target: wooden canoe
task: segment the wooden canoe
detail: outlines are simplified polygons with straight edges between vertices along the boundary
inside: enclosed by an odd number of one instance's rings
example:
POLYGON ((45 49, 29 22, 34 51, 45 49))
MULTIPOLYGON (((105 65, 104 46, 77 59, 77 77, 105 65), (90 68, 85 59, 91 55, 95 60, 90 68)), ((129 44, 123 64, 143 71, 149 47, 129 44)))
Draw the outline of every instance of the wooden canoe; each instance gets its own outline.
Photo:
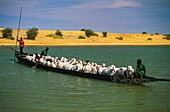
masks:
POLYGON ((119 77, 112 75, 114 76, 105 75, 95 74, 80 72, 76 71, 68 70, 57 68, 52 67, 48 66, 38 63, 33 62, 25 58, 27 55, 31 55, 27 53, 25 53, 21 55, 17 50, 16 52, 13 48, 12 50, 13 50, 15 55, 18 60, 18 63, 26 65, 30 67, 36 67, 36 68, 45 70, 50 71, 66 74, 82 77, 87 78, 102 80, 114 82, 118 83, 133 84, 141 84, 150 82, 161 81, 170 81, 170 79, 161 79, 152 77, 138 78, 132 78, 134 79, 130 78, 124 77, 119 77))

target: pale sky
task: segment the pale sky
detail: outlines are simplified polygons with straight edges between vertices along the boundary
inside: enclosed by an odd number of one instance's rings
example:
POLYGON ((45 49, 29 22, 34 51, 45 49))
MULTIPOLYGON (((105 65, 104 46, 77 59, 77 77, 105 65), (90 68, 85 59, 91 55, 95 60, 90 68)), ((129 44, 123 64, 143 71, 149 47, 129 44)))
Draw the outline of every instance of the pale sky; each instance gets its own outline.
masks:
POLYGON ((37 27, 39 29, 49 29, 58 30, 56 29, 65 30, 79 30, 83 28, 87 29, 91 29, 94 31, 118 33, 140 33, 144 32, 153 33, 159 33, 161 34, 170 33, 170 0, 0 0, 0 27, 17 29, 18 25, 20 9, 22 5, 23 10, 22 14, 21 29, 28 29, 33 27, 37 27))

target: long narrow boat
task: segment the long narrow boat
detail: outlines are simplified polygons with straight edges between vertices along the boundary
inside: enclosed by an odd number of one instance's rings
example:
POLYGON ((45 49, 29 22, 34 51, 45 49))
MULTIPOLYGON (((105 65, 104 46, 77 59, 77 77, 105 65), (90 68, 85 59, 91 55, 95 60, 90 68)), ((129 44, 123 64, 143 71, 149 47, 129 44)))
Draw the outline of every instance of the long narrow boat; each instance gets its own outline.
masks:
POLYGON ((76 71, 68 70, 57 68, 52 67, 48 66, 38 63, 33 62, 27 59, 26 58, 27 55, 31 55, 27 53, 25 53, 21 55, 17 50, 16 52, 13 48, 12 50, 13 50, 15 55, 18 60, 18 63, 26 65, 32 67, 36 67, 36 68, 45 70, 50 71, 66 74, 82 77, 94 79, 109 81, 118 83, 133 84, 140 84, 149 82, 162 81, 170 81, 170 79, 162 79, 150 77, 140 78, 133 78, 121 77, 106 75, 95 74, 80 72, 76 71))

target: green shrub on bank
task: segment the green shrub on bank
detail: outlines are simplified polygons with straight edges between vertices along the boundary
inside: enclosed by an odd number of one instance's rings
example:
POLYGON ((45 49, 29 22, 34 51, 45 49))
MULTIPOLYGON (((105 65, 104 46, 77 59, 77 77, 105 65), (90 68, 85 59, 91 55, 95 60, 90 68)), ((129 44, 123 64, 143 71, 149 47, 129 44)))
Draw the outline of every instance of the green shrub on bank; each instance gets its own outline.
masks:
POLYGON ((55 34, 55 35, 62 36, 63 36, 62 32, 59 30, 57 30, 55 34))
POLYGON ((142 32, 142 34, 147 34, 147 32, 142 32))
POLYGON ((12 29, 10 28, 5 28, 7 29, 1 30, 3 38, 7 38, 12 37, 12 29))
POLYGON ((27 35, 27 39, 35 40, 36 37, 38 33, 38 28, 34 28, 36 27, 28 29, 26 33, 27 35))
POLYGON ((81 29, 80 31, 85 31, 85 29, 81 29))
POLYGON ((7 39, 14 40, 15 38, 11 36, 8 36, 7 39))
POLYGON ((55 39, 63 39, 63 37, 58 35, 53 34, 49 34, 45 36, 47 37, 51 37, 55 39))
POLYGON ((87 29, 86 31, 85 29, 85 34, 88 38, 89 37, 93 35, 93 31, 91 29, 87 29))
POLYGON ((148 38, 147 40, 152 40, 152 38, 148 38))
POLYGON ((116 39, 121 40, 123 40, 123 37, 116 37, 116 39))
POLYGON ((46 35, 46 37, 54 37, 56 35, 54 34, 50 34, 46 35))
POLYGON ((87 29, 85 30, 85 34, 87 37, 94 36, 98 36, 98 34, 94 33, 93 30, 89 29, 87 29))
POLYGON ((107 32, 102 32, 103 36, 103 37, 107 37, 107 32))
POLYGON ((163 39, 170 40, 170 34, 165 34, 164 36, 166 37, 163 37, 163 39))
POLYGON ((79 36, 78 39, 85 39, 85 37, 83 36, 79 36))

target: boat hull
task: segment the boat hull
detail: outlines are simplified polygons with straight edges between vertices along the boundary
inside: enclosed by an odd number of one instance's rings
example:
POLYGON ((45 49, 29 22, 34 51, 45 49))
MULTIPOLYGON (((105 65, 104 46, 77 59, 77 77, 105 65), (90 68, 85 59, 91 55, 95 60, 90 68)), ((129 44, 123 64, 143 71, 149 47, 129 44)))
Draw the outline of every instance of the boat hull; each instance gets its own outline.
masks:
POLYGON ((118 83, 133 84, 140 84, 149 82, 162 81, 170 81, 169 79, 159 79, 151 77, 139 78, 133 78, 133 79, 125 77, 118 77, 113 75, 113 76, 106 75, 94 74, 81 72, 68 70, 57 68, 52 67, 37 63, 37 64, 29 60, 28 60, 25 58, 27 54, 21 55, 20 55, 16 50, 15 55, 17 58, 18 59, 18 63, 19 63, 23 64, 27 66, 34 67, 45 70, 60 73, 71 75, 87 78, 102 80, 114 82, 118 83))

